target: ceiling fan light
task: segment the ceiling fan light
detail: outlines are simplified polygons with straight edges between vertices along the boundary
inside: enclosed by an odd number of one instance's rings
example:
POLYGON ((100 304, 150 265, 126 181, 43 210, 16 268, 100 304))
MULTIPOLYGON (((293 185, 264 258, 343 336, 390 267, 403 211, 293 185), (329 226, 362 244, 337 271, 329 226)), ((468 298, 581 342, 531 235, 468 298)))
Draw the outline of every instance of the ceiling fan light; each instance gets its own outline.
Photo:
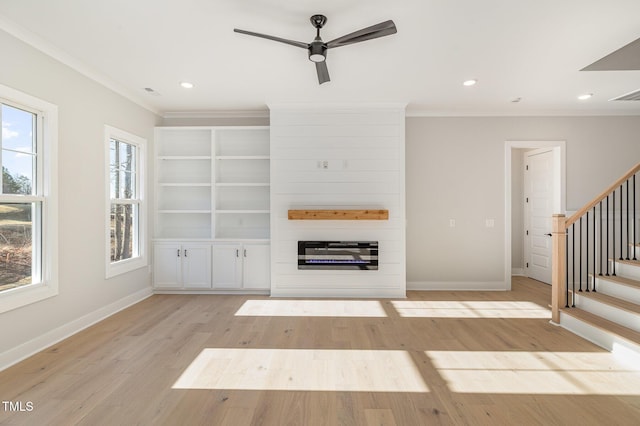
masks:
POLYGON ((320 54, 314 54, 310 53, 309 58, 312 62, 322 62, 326 60, 326 58, 324 55, 320 54))

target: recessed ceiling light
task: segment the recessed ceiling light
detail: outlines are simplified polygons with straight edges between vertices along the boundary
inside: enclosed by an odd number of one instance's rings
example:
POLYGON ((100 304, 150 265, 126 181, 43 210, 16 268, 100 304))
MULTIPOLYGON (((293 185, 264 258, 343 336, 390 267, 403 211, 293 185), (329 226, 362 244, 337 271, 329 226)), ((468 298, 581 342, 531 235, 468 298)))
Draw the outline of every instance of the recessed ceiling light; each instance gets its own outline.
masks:
POLYGON ((469 80, 467 80, 463 82, 463 85, 466 86, 472 86, 476 84, 477 82, 477 80, 473 79, 469 80))
POLYGON ((587 93, 589 94, 583 94, 579 96, 578 97, 579 100, 586 100, 592 97, 594 95, 591 93, 587 93))
POLYGON ((186 89, 190 89, 194 87, 194 85, 193 84, 189 82, 184 81, 180 83, 181 87, 185 88, 186 89))

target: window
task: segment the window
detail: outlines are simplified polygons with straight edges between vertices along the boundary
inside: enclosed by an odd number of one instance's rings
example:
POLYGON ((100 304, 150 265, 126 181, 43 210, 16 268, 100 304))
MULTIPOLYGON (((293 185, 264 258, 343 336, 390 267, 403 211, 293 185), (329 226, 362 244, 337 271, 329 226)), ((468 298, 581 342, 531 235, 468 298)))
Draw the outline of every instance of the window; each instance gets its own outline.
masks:
POLYGON ((105 131, 105 138, 108 151, 107 160, 108 188, 107 225, 107 267, 106 276, 109 277, 135 269, 146 266, 144 227, 145 209, 143 194, 144 172, 143 168, 146 140, 115 128, 106 126, 105 131))
POLYGON ((57 222, 56 181, 57 107, 48 103, 0 84, 0 116, 2 127, 0 138, 0 162, 2 166, 0 197, 0 312, 4 312, 57 294, 57 254, 55 249, 57 241, 57 222))

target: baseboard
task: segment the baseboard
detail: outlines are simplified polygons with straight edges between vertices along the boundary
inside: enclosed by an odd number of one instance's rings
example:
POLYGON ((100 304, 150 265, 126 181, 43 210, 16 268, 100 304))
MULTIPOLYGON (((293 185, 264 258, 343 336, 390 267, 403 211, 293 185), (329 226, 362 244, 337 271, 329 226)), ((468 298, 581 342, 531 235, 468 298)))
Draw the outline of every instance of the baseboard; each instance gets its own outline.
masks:
POLYGON ((502 281, 492 282, 447 282, 429 281, 427 282, 407 282, 407 290, 435 290, 439 291, 443 290, 448 291, 505 291, 509 289, 506 283, 502 281))
POLYGON ((153 294, 151 288, 146 288, 99 309, 61 326, 49 331, 42 335, 0 354, 0 371, 5 369, 83 330, 109 317, 116 313, 149 297, 153 294))
POLYGON ((524 269, 525 268, 512 268, 511 276, 525 276, 524 269))

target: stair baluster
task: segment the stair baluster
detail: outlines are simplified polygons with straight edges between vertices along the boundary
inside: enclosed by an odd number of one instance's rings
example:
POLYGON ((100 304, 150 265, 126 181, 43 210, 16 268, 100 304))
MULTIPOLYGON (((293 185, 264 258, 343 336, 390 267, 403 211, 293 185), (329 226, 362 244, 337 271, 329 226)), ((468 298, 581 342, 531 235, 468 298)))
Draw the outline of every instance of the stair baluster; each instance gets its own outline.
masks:
POLYGON ((606 200, 606 218, 605 222, 606 230, 606 244, 605 242, 606 250, 606 256, 605 260, 606 268, 606 276, 610 276, 609 271, 609 216, 609 195, 607 195, 606 200))
POLYGON ((636 175, 633 175, 633 243, 634 247, 633 254, 633 261, 637 260, 637 253, 638 249, 637 240, 636 241, 637 236, 636 207, 636 175))
POLYGON ((596 208, 594 205, 593 210, 593 266, 592 285, 592 291, 596 293, 596 279, 595 281, 596 273, 596 243, 597 245, 596 236, 596 208))

